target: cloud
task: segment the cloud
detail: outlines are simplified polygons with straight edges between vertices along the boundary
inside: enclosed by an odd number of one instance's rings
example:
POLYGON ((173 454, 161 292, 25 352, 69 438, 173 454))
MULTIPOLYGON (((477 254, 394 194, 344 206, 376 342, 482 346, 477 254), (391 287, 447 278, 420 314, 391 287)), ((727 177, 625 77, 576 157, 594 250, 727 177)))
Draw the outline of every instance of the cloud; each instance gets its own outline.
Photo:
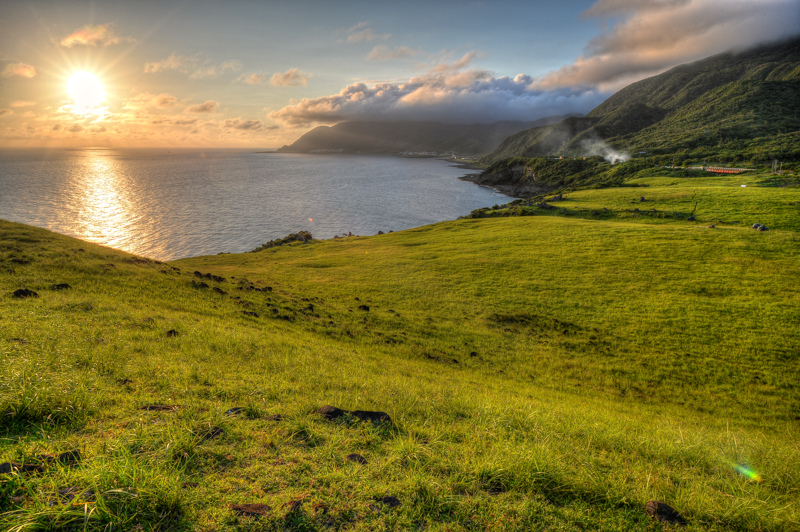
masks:
POLYGON ((17 76, 27 78, 33 78, 36 74, 36 70, 33 66, 23 63, 12 63, 5 66, 0 76, 7 78, 17 76))
POLYGON ((95 133, 101 133, 106 132, 106 127, 102 126, 97 126, 89 129, 90 132, 95 133))
POLYGON ((458 123, 493 122, 500 120, 534 120, 545 116, 587 112, 604 100, 608 95, 591 88, 567 88, 550 91, 534 90, 530 88, 533 78, 521 73, 514 78, 493 76, 490 72, 478 69, 464 70, 479 53, 471 52, 452 63, 435 65, 425 75, 414 77, 403 83, 379 83, 369 86, 363 83, 355 83, 344 88, 338 94, 299 101, 269 114, 270 118, 288 127, 306 127, 316 123, 331 124, 349 120, 419 120, 458 123))
POLYGON ((373 60, 391 60, 415 56, 423 53, 423 50, 416 50, 406 46, 400 46, 390 49, 384 45, 376 45, 373 49, 367 56, 368 59, 373 60))
POLYGON ((29 101, 15 101, 10 104, 12 108, 13 107, 26 107, 33 106, 37 105, 37 102, 29 101))
POLYGON ((145 91, 144 93, 140 93, 131 98, 125 99, 123 104, 123 108, 136 110, 152 108, 165 109, 174 107, 177 103, 177 99, 169 93, 162 93, 158 95, 154 95, 145 91))
POLYGON ((0 117, 7 116, 14 114, 13 110, 9 109, 0 109, 0 117))
POLYGON ((377 40, 382 40, 390 38, 392 34, 376 34, 372 29, 368 27, 368 22, 361 22, 346 30, 348 43, 371 42, 377 40))
POLYGON ((298 86, 302 85, 305 86, 308 84, 308 80, 313 76, 313 74, 301 72, 296 68, 292 68, 283 73, 275 73, 270 80, 271 85, 284 87, 291 86, 298 86))
POLYGON ((228 72, 238 72, 241 68, 241 62, 234 60, 226 60, 219 64, 214 63, 211 59, 200 53, 189 56, 183 56, 173 53, 168 57, 158 62, 146 62, 144 68, 144 73, 155 73, 169 71, 176 71, 188 75, 190 79, 200 79, 210 77, 215 77, 228 72))
POLYGON ((52 131, 59 131, 62 129, 62 125, 60 124, 56 124, 52 127, 52 131))
POLYGON ((267 75, 263 74, 254 73, 249 75, 243 74, 238 78, 234 81, 252 85, 264 85, 267 81, 267 75))
POLYGON ((86 25, 61 40, 59 44, 64 47, 70 48, 77 45, 90 46, 95 46, 99 45, 107 46, 119 44, 124 41, 133 41, 133 39, 121 37, 116 34, 111 23, 96 25, 86 25))
POLYGON ((185 112, 192 113, 214 113, 220 104, 212 99, 201 104, 190 106, 186 108, 185 112))
POLYGON ((602 90, 616 90, 634 81, 656 74, 674 66, 731 50, 743 50, 765 42, 774 41, 800 33, 800 11, 795 0, 763 0, 756 2, 745 0, 599 0, 584 12, 584 16, 600 18, 604 25, 609 17, 618 22, 590 41, 583 54, 571 64, 542 76, 533 85, 541 90, 581 85, 598 87, 602 90))
POLYGON ((79 132, 84 130, 84 127, 79 124, 75 124, 65 129, 67 130, 65 131, 76 133, 74 132, 79 132))
POLYGON ((259 120, 245 120, 237 118, 235 119, 225 119, 221 127, 225 128, 229 128, 241 130, 248 130, 255 131, 264 129, 263 123, 259 120))

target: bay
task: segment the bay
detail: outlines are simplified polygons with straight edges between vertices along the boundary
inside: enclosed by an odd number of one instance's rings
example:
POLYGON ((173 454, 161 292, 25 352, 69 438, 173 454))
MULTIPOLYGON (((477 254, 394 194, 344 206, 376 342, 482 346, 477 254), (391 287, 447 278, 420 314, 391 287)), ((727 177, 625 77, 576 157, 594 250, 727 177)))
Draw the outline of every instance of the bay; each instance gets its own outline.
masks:
POLYGON ((222 252, 245 252, 273 239, 302 230, 311 232, 314 237, 326 239, 345 233, 368 235, 411 228, 465 215, 474 209, 508 201, 506 195, 457 179, 469 172, 446 160, 365 155, 257 153, 249 150, 145 149, 66 149, 0 149, 0 218, 29 224, 161 261, 222 252))

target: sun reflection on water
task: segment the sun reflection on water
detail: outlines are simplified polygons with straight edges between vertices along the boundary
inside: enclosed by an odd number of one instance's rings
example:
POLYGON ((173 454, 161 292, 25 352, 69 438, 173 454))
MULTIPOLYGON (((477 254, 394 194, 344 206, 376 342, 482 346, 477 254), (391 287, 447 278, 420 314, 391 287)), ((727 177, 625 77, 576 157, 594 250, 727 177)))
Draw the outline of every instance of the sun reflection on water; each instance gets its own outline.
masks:
POLYGON ((134 212, 134 202, 129 180, 120 170, 116 158, 101 150, 86 150, 77 170, 77 188, 79 192, 77 199, 77 220, 78 232, 84 235, 86 240, 133 252, 136 248, 136 236, 133 232, 133 227, 138 217, 134 212))

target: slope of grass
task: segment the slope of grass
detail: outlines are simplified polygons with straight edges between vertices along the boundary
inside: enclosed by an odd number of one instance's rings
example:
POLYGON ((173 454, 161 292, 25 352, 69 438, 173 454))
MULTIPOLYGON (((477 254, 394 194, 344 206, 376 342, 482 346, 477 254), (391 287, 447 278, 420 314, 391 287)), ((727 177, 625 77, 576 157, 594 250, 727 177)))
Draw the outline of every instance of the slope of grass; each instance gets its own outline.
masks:
POLYGON ((759 186, 754 176, 742 190, 741 176, 718 179, 640 178, 643 187, 581 191, 568 194, 561 208, 535 216, 460 220, 374 237, 291 244, 248 254, 201 257, 164 265, 19 224, 0 222, 0 415, 0 462, 41 463, 40 454, 77 449, 83 458, 76 464, 46 464, 43 471, 0 474, 0 522, 8 529, 140 530, 317 530, 332 529, 519 530, 540 529, 597 530, 664 529, 643 512, 646 500, 667 501, 688 519, 687 530, 789 530, 798 526, 799 392, 798 189, 759 186), (395 425, 363 423, 352 417, 330 422, 313 412, 327 403, 343 408, 387 411, 395 425), (685 213, 696 205, 697 222, 640 215, 644 207, 685 213), (229 504, 262 503, 271 507, 261 518, 237 515, 229 504), (19 287, 37 291, 39 298, 11 298, 19 287), (751 220, 771 225, 769 233, 746 229, 751 220), (173 411, 140 410, 152 404, 177 405, 173 411), (708 230, 709 221, 720 217, 731 223, 708 230), (347 460, 351 452, 365 457, 366 464, 347 460))

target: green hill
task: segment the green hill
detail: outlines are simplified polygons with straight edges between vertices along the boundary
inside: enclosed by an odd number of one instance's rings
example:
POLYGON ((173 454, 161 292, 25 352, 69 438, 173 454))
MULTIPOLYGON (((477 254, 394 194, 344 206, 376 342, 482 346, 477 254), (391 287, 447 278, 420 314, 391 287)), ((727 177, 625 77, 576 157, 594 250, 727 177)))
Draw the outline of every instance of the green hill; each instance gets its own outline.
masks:
POLYGON ((572 192, 552 209, 516 202, 464 219, 384 235, 288 244, 254 253, 193 258, 164 264, 15 223, 0 222, 0 528, 14 530, 665 530, 644 511, 647 501, 661 501, 677 509, 687 521, 685 530, 794 530, 798 525, 800 406, 799 323, 800 188, 782 188, 764 175, 691 179, 640 175, 626 187, 572 192), (386 412, 394 423, 363 422, 354 414, 331 421, 316 412, 323 406, 386 412), (769 232, 749 229, 755 221, 770 226, 769 232))
POLYGON ((562 117, 549 117, 533 122, 518 122, 510 121, 487 124, 444 124, 436 122, 368 122, 358 121, 344 122, 331 126, 320 126, 303 135, 291 145, 283 147, 277 151, 289 153, 331 152, 389 154, 393 155, 406 154, 455 154, 461 156, 475 156, 489 153, 498 146, 503 139, 518 131, 559 121, 562 117))
POLYGON ((648 156, 661 156, 697 161, 709 156, 728 162, 766 162, 775 158, 794 161, 800 160, 800 97, 800 38, 740 53, 726 53, 674 68, 664 73, 635 83, 619 91, 579 121, 570 121, 520 132, 506 139, 494 152, 482 160, 487 165, 506 158, 519 156, 580 155, 602 153, 606 143, 615 150, 623 150, 635 155, 645 151, 648 156))

